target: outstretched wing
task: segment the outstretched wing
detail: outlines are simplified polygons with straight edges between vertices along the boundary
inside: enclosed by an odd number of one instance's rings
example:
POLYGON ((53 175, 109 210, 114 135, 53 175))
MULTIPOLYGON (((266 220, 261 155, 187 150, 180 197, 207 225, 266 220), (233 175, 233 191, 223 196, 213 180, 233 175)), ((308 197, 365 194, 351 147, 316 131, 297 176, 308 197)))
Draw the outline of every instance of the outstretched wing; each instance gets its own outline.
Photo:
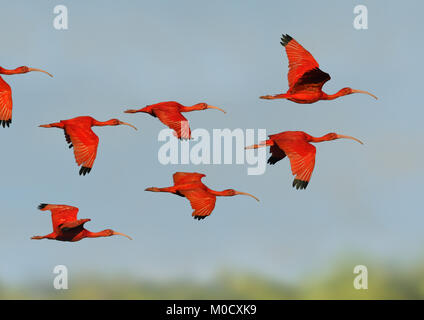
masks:
POLYGON ((275 141, 279 147, 283 150, 290 160, 291 167, 292 173, 295 177, 293 183, 293 187, 296 187, 296 189, 305 189, 308 184, 314 169, 315 161, 316 148, 311 144, 302 140, 295 140, 281 139, 275 141))
POLYGON ((330 75, 317 68, 311 70, 306 72, 294 85, 294 86, 290 88, 289 92, 300 91, 321 91, 323 86, 327 81, 331 79, 330 75))
POLYGON ((43 203, 38 206, 38 210, 45 211, 51 211, 52 215, 52 219, 53 229, 56 233, 60 229, 60 225, 67 222, 72 222, 77 221, 77 216, 79 209, 76 207, 66 205, 62 205, 48 204, 43 203))
POLYGON ((312 55, 295 40, 290 35, 283 35, 281 39, 281 44, 285 47, 289 63, 288 81, 290 90, 295 91, 300 91, 303 87, 307 86, 308 88, 316 86, 317 88, 321 89, 325 82, 331 79, 329 75, 319 69, 319 65, 312 55))
POLYGON ((68 143, 72 143, 69 146, 74 148, 74 155, 78 166, 82 166, 79 172, 80 175, 85 175, 90 172, 93 165, 96 157, 99 140, 98 136, 92 131, 90 127, 85 127, 70 125, 65 125, 65 136, 68 143))
POLYGON ((38 210, 45 211, 51 211, 52 215, 62 214, 67 216, 69 220, 67 221, 71 221, 76 220, 79 209, 78 208, 73 206, 65 205, 49 204, 43 203, 38 206, 38 210))
POLYGON ((205 175, 200 173, 192 172, 194 173, 182 172, 177 172, 173 174, 173 177, 174 185, 178 185, 191 183, 195 183, 197 182, 202 183, 201 180, 205 175))
POLYGON ((177 110, 172 110, 166 109, 168 110, 155 109, 154 112, 161 122, 167 126, 175 131, 179 139, 190 139, 191 133, 189 126, 188 120, 177 110))
POLYGON ((216 196, 213 195, 200 188, 186 190, 178 191, 183 195, 190 201, 191 206, 193 210, 192 216, 196 219, 200 220, 203 219, 211 214, 215 206, 216 196))
POLYGON ((12 109, 13 105, 12 100, 12 92, 10 87, 0 76, 0 125, 4 127, 7 125, 7 127, 9 127, 12 121, 12 109))
POLYGON ((59 228, 62 232, 75 231, 79 229, 82 229, 85 223, 89 221, 91 221, 91 219, 79 219, 81 220, 77 220, 69 222, 65 222, 59 225, 59 228))

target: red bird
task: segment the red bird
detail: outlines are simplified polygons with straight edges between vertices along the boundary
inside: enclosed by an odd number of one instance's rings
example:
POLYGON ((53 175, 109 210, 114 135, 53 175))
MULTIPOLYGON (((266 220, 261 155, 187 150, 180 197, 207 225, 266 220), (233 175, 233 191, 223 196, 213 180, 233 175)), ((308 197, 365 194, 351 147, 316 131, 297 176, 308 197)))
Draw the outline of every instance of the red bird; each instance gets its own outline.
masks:
POLYGON ((250 196, 259 201, 259 199, 248 193, 240 192, 233 189, 228 189, 221 191, 215 191, 210 189, 201 182, 201 179, 206 175, 199 173, 176 172, 173 176, 174 186, 163 188, 152 187, 145 189, 145 191, 160 192, 169 192, 187 198, 190 202, 193 210, 192 216, 196 219, 200 220, 210 215, 214 209, 216 200, 216 196, 224 196, 245 195, 250 196))
POLYGON ((98 232, 90 232, 84 228, 84 224, 92 219, 81 219, 77 220, 77 216, 79 209, 76 207, 66 205, 40 204, 37 208, 42 211, 51 211, 52 216, 53 232, 44 236, 33 236, 31 239, 37 240, 44 239, 75 242, 85 238, 108 237, 114 235, 122 235, 132 240, 132 238, 125 234, 108 229, 98 232))
MULTIPOLYGON (((9 127, 12 122, 12 109, 13 105, 12 100, 12 94, 11 87, 5 82, 0 75, 0 125, 9 127)), ((5 69, 0 66, 0 74, 8 75, 28 73, 34 71, 42 72, 47 74, 51 77, 53 77, 51 74, 43 70, 34 68, 30 68, 26 66, 22 66, 12 70, 5 69)))
POLYGON ((184 112, 188 112, 200 110, 204 110, 210 108, 219 110, 226 113, 223 109, 203 103, 199 103, 192 106, 184 106, 177 102, 173 101, 166 102, 162 102, 155 104, 149 105, 145 107, 138 110, 130 109, 125 111, 125 113, 131 113, 144 112, 156 117, 164 124, 175 131, 175 135, 180 139, 190 139, 191 134, 187 119, 180 113, 184 112))
POLYGON ((352 89, 348 87, 342 89, 335 94, 329 95, 322 91, 322 87, 327 81, 331 79, 330 75, 320 70, 317 62, 311 54, 301 46, 298 42, 288 35, 282 35, 281 41, 281 45, 285 47, 289 62, 289 71, 288 75, 289 89, 286 93, 282 94, 261 96, 260 99, 287 99, 296 103, 307 104, 316 102, 320 100, 332 100, 342 96, 348 95, 354 93, 362 93, 367 94, 377 99, 377 97, 366 91, 352 89))
POLYGON ((63 129, 67 143, 69 144, 69 148, 74 148, 74 153, 77 164, 82 166, 79 172, 80 175, 85 175, 90 172, 96 157, 99 140, 98 136, 90 129, 94 126, 106 126, 127 125, 132 127, 136 130, 138 129, 130 124, 121 121, 117 119, 113 119, 103 122, 98 121, 90 116, 82 116, 67 120, 62 120, 58 123, 54 123, 38 126, 45 128, 51 128, 53 127, 63 129))
POLYGON ((302 131, 287 131, 269 136, 269 140, 264 141, 259 144, 246 147, 245 149, 257 149, 255 148, 270 146, 271 157, 268 159, 268 163, 272 165, 286 157, 286 154, 290 161, 292 173, 295 177, 292 185, 298 189, 306 189, 314 169, 316 149, 310 142, 315 143, 325 141, 329 141, 342 138, 352 139, 362 144, 364 144, 361 141, 353 137, 334 133, 329 133, 321 137, 314 137, 302 131))

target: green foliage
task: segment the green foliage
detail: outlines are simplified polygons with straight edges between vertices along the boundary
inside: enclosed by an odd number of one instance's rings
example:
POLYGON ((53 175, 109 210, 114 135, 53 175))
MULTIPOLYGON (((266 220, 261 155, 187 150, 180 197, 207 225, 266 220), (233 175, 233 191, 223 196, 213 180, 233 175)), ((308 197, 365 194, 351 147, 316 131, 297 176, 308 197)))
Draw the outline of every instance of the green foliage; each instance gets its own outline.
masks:
POLYGON ((0 284, 0 299, 7 299, 420 299, 424 298, 424 269, 421 264, 413 269, 401 269, 392 267, 375 265, 368 266, 368 290, 356 290, 353 286, 353 266, 356 264, 344 262, 336 265, 333 269, 308 276, 294 284, 290 284, 253 273, 227 272, 219 273, 210 281, 198 282, 191 279, 177 279, 170 281, 154 281, 142 280, 132 281, 128 278, 104 276, 87 276, 69 284, 70 288, 66 290, 55 290, 52 285, 47 287, 46 282, 40 283, 32 283, 30 288, 11 288, 0 284))

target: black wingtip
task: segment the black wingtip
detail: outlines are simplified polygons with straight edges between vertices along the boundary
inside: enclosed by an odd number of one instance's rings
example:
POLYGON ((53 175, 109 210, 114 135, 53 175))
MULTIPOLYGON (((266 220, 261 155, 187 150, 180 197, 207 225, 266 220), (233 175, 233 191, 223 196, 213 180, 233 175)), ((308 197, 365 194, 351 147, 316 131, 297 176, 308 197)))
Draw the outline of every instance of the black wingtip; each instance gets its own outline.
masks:
POLYGON ((10 127, 10 125, 12 122, 12 120, 10 119, 6 120, 0 120, 0 127, 1 125, 4 129, 7 125, 7 127, 10 127))
POLYGON ((279 161, 280 160, 282 159, 280 158, 279 158, 271 156, 268 160, 267 163, 271 165, 273 165, 279 161))
POLYGON ((284 33, 281 38, 281 45, 285 47, 293 38, 289 35, 288 34, 284 35, 284 33))
POLYGON ((200 221, 201 220, 202 220, 206 218, 206 216, 194 216, 194 219, 196 219, 200 221))
POLYGON ((86 167, 81 167, 79 173, 79 175, 83 175, 84 176, 89 173, 90 173, 91 169, 92 168, 86 167))
POLYGON ((37 208, 40 210, 44 209, 48 204, 44 203, 41 203, 37 208))
POLYGON ((298 190, 306 189, 306 186, 307 188, 309 182, 308 181, 304 181, 297 179, 296 178, 293 182, 292 186, 296 188, 298 190))

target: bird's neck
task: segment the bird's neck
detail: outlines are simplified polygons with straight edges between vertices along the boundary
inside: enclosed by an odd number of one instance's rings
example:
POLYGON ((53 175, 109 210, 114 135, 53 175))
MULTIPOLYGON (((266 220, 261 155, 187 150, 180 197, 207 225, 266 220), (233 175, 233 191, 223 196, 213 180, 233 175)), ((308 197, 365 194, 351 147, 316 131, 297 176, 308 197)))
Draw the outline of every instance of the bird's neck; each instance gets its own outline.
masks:
POLYGON ((5 69, 1 67, 0 68, 0 74, 10 75, 17 74, 27 73, 28 72, 28 68, 24 67, 19 67, 15 69, 5 69))
POLYGON ((229 190, 217 191, 210 189, 208 189, 208 191, 209 193, 214 195, 217 196, 230 196, 233 195, 229 193, 229 190))
POLYGON ((103 122, 101 121, 93 120, 92 125, 93 126, 108 126, 112 125, 112 120, 104 121, 103 122))
POLYGON ((334 94, 327 94, 324 92, 323 91, 321 100, 333 100, 340 97, 350 94, 352 92, 348 92, 345 87, 334 94))
POLYGON ((309 138, 309 142, 319 143, 320 142, 333 140, 335 139, 331 133, 330 133, 320 137, 316 137, 310 136, 309 138))
POLYGON ((204 110, 204 106, 201 102, 200 104, 196 104, 192 106, 183 106, 180 108, 180 112, 188 112, 195 111, 204 110))
POLYGON ((97 232, 93 232, 86 230, 85 231, 85 237, 89 238, 106 237, 111 235, 108 232, 107 234, 107 230, 105 230, 97 232))

